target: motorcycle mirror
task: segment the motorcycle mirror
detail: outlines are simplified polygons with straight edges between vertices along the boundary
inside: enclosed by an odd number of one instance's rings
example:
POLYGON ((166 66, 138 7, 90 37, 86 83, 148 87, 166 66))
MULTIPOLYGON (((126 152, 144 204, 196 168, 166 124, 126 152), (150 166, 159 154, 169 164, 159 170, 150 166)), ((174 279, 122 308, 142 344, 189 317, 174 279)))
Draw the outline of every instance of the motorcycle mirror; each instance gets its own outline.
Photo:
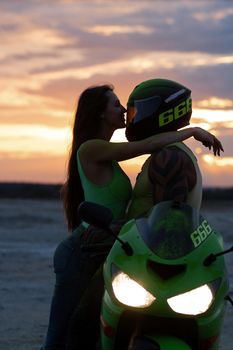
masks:
POLYGON ((231 297, 229 296, 231 295, 227 295, 225 298, 225 300, 229 301, 233 307, 233 301, 231 297))
POLYGON ((84 221, 89 224, 96 226, 100 228, 105 229, 109 228, 110 225, 113 219, 113 215, 110 209, 99 204, 94 203, 92 202, 84 201, 79 205, 78 212, 79 217, 84 221))
POLYGON ((99 204, 94 203, 92 202, 84 201, 79 205, 78 212, 79 217, 84 221, 89 224, 109 231, 111 235, 113 235, 120 243, 122 248, 128 256, 132 256, 133 254, 133 250, 131 246, 130 246, 128 242, 125 242, 116 235, 114 233, 109 227, 113 220, 113 215, 110 209, 99 204))
POLYGON ((212 264, 217 258, 218 257, 222 255, 224 255, 228 253, 233 252, 233 245, 232 247, 226 250, 216 254, 211 253, 210 255, 206 257, 206 258, 203 262, 204 266, 208 266, 212 264))

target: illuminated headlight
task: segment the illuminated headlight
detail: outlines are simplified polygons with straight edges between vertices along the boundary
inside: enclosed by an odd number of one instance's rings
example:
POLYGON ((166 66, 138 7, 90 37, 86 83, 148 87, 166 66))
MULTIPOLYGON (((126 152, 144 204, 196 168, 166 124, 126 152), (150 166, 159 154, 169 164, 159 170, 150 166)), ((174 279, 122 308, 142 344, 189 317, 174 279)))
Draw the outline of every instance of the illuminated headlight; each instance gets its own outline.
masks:
POLYGON ((167 301, 172 310, 178 313, 189 315, 198 315, 203 313, 207 311, 209 308, 213 300, 213 294, 210 288, 207 284, 206 284, 202 286, 185 293, 176 296, 168 299, 167 301))
POLYGON ((142 286, 132 279, 126 274, 122 272, 121 272, 115 276, 112 283, 114 293, 116 298, 122 303, 129 306, 143 308, 150 306, 156 298, 144 288, 142 286))

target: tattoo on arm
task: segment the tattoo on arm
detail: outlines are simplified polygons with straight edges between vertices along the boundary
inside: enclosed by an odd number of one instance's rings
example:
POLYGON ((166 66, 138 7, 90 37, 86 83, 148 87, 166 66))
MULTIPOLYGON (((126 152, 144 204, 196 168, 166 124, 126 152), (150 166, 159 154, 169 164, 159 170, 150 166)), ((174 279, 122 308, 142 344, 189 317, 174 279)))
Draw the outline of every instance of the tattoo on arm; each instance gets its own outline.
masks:
POLYGON ((175 200, 185 202, 188 194, 196 184, 196 173, 194 165, 191 159, 185 152, 174 146, 173 147, 165 148, 153 153, 149 166, 149 177, 151 182, 153 186, 153 198, 155 203, 166 200, 175 200))

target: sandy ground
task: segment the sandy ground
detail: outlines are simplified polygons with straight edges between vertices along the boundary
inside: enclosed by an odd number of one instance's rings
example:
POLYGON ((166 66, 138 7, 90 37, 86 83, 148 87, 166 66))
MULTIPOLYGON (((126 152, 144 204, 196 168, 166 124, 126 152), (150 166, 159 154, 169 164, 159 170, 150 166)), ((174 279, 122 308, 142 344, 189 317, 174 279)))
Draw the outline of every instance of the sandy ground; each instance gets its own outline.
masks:
MULTIPOLYGON (((0 350, 39 350, 45 334, 48 321, 49 307, 53 289, 54 278, 52 266, 53 252, 58 242, 67 235, 61 204, 56 201, 14 200, 5 199, 0 201, 0 319, 0 350)), ((231 246, 233 241, 232 231, 233 225, 233 201, 231 202, 212 202, 204 205, 202 212, 223 235, 226 247, 231 246)), ((221 350, 232 350, 233 330, 233 309, 229 304, 222 332, 221 350)), ((226 256, 230 275, 231 291, 233 291, 233 254, 226 256)))

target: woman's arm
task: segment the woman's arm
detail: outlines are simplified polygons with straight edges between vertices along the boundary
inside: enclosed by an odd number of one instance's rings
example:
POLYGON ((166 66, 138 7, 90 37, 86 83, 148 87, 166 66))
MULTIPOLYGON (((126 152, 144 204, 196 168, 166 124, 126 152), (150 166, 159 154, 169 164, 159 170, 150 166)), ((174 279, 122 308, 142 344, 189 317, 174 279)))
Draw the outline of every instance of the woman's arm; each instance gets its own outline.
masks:
POLYGON ((98 161, 110 161, 112 160, 121 161, 129 159, 145 154, 149 154, 160 148, 161 148, 175 142, 183 141, 193 136, 197 140, 201 142, 210 149, 213 147, 213 151, 216 156, 216 154, 220 155, 220 150, 224 151, 220 142, 215 136, 208 132, 200 128, 195 127, 191 127, 178 131, 173 131, 154 135, 150 137, 143 140, 131 142, 114 143, 112 142, 96 139, 85 142, 80 148, 80 150, 83 159, 88 159, 95 162, 98 161))

